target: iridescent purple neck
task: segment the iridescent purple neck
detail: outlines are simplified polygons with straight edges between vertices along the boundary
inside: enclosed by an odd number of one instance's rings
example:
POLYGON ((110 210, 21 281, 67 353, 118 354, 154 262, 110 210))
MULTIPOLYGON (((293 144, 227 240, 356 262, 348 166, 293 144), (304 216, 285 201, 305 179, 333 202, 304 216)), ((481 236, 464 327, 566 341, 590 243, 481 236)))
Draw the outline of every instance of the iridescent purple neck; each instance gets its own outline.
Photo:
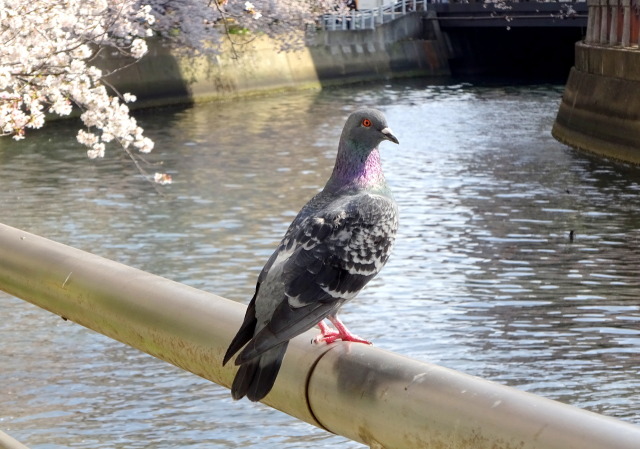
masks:
POLYGON ((332 174, 327 186, 339 189, 344 187, 367 188, 372 188, 385 182, 380 160, 380 155, 377 147, 368 152, 344 151, 339 151, 336 159, 336 163, 332 174))

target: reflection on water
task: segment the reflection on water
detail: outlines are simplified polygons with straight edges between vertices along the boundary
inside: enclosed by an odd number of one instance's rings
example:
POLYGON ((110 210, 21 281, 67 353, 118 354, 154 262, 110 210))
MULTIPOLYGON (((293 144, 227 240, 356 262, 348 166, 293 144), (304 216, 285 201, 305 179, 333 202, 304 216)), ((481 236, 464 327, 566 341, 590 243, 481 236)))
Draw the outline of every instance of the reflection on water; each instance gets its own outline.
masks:
MULTIPOLYGON (((382 274, 341 315, 356 333, 373 339, 378 346, 640 424, 640 277, 640 170, 578 154, 554 141, 549 134, 562 90, 556 86, 476 86, 468 84, 435 86, 413 81, 264 98, 145 113, 140 119, 157 146, 148 161, 173 175, 174 183, 159 196, 139 177, 130 163, 114 149, 103 161, 88 161, 74 140, 75 130, 69 123, 58 123, 22 142, 0 141, 2 222, 245 303, 251 297, 256 275, 298 208, 323 185, 331 169, 338 137, 346 115, 359 104, 375 105, 384 110, 401 146, 382 144, 383 164, 401 210, 401 224, 396 251, 382 274)), ((143 354, 3 294, 0 298, 4 318, 0 323, 0 427, 32 447, 305 447, 362 447, 316 429, 260 405, 231 401, 227 391, 143 354)))

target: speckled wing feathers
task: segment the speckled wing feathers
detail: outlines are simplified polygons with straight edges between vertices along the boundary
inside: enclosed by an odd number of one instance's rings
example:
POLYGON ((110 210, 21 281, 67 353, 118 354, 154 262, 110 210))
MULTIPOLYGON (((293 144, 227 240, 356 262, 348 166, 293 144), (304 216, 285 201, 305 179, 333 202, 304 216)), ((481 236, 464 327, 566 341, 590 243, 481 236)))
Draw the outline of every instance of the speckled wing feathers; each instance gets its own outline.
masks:
POLYGON ((387 197, 368 193, 362 193, 349 198, 349 201, 325 213, 309 217, 301 225, 293 238, 297 247, 284 266, 283 275, 289 305, 294 308, 303 307, 311 303, 328 301, 327 294, 336 301, 351 299, 370 279, 378 273, 387 260, 395 237, 395 230, 397 226, 397 214, 394 202, 387 197))
POLYGON ((242 363, 277 345, 309 329, 330 314, 334 312, 346 301, 352 298, 377 274, 387 261, 394 241, 397 224, 397 213, 395 203, 389 197, 368 193, 360 193, 339 202, 334 207, 299 217, 293 223, 276 252, 291 252, 282 269, 285 296, 275 310, 267 326, 255 335, 251 342, 240 354, 235 363, 242 363))

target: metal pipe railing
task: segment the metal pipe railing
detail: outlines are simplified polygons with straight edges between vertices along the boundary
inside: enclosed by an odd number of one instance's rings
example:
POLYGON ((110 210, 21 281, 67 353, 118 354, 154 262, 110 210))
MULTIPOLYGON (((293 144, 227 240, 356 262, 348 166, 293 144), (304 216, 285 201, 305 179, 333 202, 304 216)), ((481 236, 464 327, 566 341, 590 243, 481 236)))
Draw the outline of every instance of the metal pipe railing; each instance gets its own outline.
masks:
MULTIPOLYGON (((263 402, 304 421, 376 448, 397 448, 449 447, 459 449, 486 449, 498 447, 528 449, 637 449, 640 438, 640 427, 430 364, 420 362, 367 345, 348 343, 316 345, 309 343, 314 332, 310 331, 292 340, 274 388, 263 402)), ((241 323, 245 308, 238 303, 0 224, 0 289, 77 323, 134 347, 228 388, 236 371, 232 363, 222 368, 221 361, 227 346, 241 323)))
POLYGON ((0 432, 0 449, 30 449, 9 435, 1 431, 0 432))
POLYGON ((632 47, 636 47, 640 45, 640 10, 636 7, 632 7, 631 0, 587 0, 588 10, 588 21, 585 39, 586 44, 611 46, 632 47))
POLYGON ((348 14, 326 14, 319 18, 319 24, 321 29, 333 31, 338 30, 351 30, 374 29, 376 25, 382 24, 395 19, 397 14, 398 17, 414 11, 427 11, 428 0, 401 0, 394 3, 380 6, 373 9, 367 9, 356 11, 352 11, 348 14))

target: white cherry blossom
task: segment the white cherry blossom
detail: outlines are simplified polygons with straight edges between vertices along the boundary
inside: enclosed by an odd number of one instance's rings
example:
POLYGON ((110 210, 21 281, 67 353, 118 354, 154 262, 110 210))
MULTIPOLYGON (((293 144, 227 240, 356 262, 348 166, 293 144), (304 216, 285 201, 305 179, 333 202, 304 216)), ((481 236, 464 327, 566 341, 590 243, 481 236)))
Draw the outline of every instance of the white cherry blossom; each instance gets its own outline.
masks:
POLYGON ((115 93, 109 93, 102 83, 103 71, 93 65, 96 54, 106 48, 112 48, 138 59, 147 51, 144 38, 151 33, 150 24, 155 20, 149 13, 152 8, 141 6, 134 0, 0 0, 0 129, 3 135, 11 135, 15 139, 23 139, 29 129, 43 127, 47 112, 66 117, 71 114, 75 105, 82 112, 80 116, 87 128, 78 133, 78 141, 89 147, 89 157, 103 157, 105 149, 104 141, 115 140, 127 143, 136 142, 140 148, 148 148, 148 144, 126 107, 122 107, 115 93))

